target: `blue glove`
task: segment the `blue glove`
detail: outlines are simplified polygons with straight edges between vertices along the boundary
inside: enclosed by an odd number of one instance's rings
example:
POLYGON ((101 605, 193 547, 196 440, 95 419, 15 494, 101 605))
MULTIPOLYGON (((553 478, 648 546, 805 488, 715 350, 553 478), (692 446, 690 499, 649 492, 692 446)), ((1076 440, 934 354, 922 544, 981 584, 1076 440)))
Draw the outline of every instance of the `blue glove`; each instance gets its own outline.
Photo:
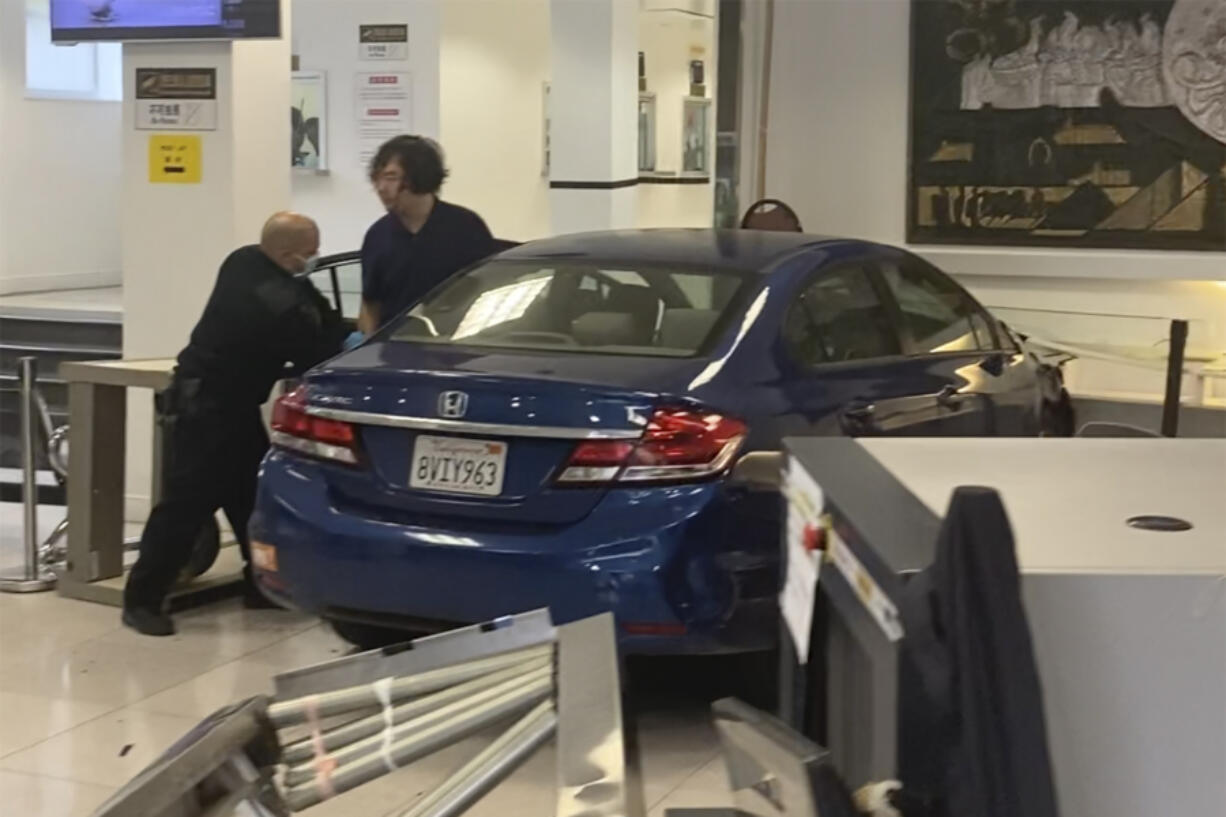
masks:
POLYGON ((346 351, 353 349, 360 345, 365 341, 366 337, 361 331, 354 331, 343 341, 343 349, 346 351))

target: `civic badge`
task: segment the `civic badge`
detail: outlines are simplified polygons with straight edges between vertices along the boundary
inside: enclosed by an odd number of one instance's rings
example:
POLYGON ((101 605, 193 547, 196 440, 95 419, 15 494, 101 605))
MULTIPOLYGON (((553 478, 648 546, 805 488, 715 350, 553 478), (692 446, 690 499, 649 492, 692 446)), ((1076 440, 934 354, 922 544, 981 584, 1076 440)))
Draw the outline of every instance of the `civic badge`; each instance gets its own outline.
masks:
POLYGON ((458 391, 447 391, 440 394, 438 402, 438 413, 440 417, 450 419, 460 419, 466 415, 468 406, 469 398, 466 393, 458 391))

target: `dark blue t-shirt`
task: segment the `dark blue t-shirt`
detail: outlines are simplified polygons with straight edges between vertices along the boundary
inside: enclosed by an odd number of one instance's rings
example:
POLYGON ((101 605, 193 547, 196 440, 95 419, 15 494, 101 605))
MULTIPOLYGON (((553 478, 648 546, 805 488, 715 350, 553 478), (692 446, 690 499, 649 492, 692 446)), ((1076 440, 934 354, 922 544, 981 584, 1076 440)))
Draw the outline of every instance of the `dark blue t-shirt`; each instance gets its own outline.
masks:
POLYGON ((366 234, 361 251, 363 298, 378 307, 381 322, 386 323, 416 302, 439 283, 465 267, 493 253, 495 246, 491 233, 481 217, 469 210, 440 200, 436 202, 430 216, 417 234, 410 233, 396 215, 389 213, 374 223, 366 234))

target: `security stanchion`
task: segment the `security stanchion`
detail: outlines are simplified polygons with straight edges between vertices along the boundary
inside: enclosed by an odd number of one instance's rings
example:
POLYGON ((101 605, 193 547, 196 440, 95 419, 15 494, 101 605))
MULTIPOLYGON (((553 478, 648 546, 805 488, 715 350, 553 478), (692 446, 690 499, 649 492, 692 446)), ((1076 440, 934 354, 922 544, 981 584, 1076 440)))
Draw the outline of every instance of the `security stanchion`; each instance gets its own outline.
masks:
POLYGON ((37 360, 32 357, 22 357, 19 362, 19 369, 23 521, 22 535, 23 565, 16 571, 0 576, 0 592, 27 593, 52 589, 56 582, 54 574, 40 563, 37 516, 38 510, 38 492, 35 449, 36 441, 35 425, 37 408, 35 386, 37 375, 37 360))

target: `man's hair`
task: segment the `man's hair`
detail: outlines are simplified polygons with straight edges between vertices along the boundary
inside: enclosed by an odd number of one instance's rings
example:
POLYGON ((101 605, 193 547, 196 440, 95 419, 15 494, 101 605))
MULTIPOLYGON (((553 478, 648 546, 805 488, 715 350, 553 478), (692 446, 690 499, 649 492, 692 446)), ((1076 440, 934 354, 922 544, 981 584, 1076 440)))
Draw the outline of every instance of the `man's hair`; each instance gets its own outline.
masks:
POLYGON ((441 148, 432 140, 424 137, 409 135, 402 135, 393 138, 382 145, 372 160, 369 170, 371 181, 375 180, 391 161, 397 160, 404 172, 404 183, 411 192, 420 195, 437 193, 448 174, 445 168, 441 148))

